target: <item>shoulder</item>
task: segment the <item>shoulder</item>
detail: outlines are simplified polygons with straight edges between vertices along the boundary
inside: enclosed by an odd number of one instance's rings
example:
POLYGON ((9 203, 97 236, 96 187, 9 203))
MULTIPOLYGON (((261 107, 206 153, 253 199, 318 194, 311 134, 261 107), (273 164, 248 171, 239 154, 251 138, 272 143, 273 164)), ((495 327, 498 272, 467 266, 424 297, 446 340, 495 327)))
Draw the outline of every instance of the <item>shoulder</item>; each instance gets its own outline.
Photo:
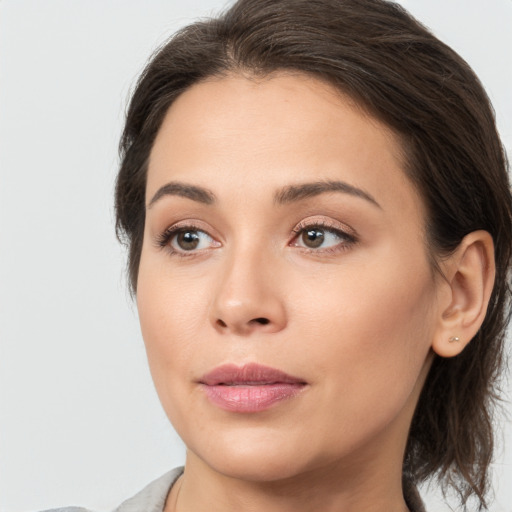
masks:
POLYGON ((125 501, 113 511, 116 512, 163 512, 166 499, 169 492, 176 480, 183 474, 183 467, 178 467, 168 472, 152 482, 131 498, 125 501))
MULTIPOLYGON (((113 511, 115 512, 163 512, 165 501, 170 490, 175 482, 183 472, 183 467, 178 467, 163 475, 149 484, 134 496, 126 500, 113 511)), ((40 512, 94 512, 89 509, 73 506, 54 509, 48 509, 40 512)))

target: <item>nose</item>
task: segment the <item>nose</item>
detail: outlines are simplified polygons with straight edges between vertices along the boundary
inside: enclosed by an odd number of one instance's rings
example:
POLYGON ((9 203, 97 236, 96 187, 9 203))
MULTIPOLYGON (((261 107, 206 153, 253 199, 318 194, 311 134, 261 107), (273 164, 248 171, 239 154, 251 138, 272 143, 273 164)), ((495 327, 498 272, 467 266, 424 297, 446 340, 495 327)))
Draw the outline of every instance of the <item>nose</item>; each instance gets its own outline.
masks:
POLYGON ((225 262, 225 271, 219 273, 218 285, 211 309, 211 322, 217 331, 224 334, 235 334, 241 336, 247 336, 258 333, 275 333, 281 331, 286 326, 287 318, 286 310, 278 273, 278 266, 260 253, 251 255, 245 254, 234 255, 231 260, 225 262))

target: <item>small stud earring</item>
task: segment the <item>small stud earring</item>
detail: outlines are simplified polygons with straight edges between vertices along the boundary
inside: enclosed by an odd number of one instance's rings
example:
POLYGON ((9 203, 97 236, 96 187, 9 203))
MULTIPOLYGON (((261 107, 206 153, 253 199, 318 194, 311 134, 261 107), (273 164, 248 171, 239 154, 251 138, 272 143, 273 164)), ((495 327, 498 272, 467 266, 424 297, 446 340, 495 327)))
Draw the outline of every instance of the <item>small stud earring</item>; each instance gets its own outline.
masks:
POLYGON ((456 342, 460 341, 460 338, 456 336, 451 336, 453 337, 450 337, 448 341, 451 343, 454 342, 456 342))

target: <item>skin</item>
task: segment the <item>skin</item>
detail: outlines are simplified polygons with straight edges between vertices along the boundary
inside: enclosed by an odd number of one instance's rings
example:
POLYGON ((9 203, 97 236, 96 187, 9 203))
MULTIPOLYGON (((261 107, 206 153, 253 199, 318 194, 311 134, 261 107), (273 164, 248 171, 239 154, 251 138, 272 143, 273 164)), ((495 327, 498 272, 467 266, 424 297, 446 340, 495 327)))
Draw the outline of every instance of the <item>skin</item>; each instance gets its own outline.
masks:
MULTIPOLYGON (((303 75, 281 73, 262 79, 233 76, 208 80, 185 91, 169 109, 152 150, 148 169, 146 222, 138 282, 137 303, 152 376, 165 412, 187 446, 186 472, 167 501, 166 512, 198 510, 221 511, 406 511, 401 485, 402 460, 410 422, 435 350, 462 351, 464 340, 454 349, 443 340, 456 333, 465 339, 486 309, 474 306, 476 322, 463 315, 469 304, 461 261, 471 269, 486 268, 480 253, 487 257, 491 246, 483 235, 470 240, 445 265, 447 279, 436 279, 429 264, 424 233, 425 213, 421 199, 403 171, 400 142, 387 127, 360 110, 352 101, 318 80, 303 75), (225 362, 240 365, 253 361, 302 378, 308 385, 296 396, 257 413, 244 414, 223 410, 209 401, 198 381, 205 374, 225 362), (286 187, 316 182, 341 181, 369 196, 354 195, 353 189, 331 191, 279 203, 275 196, 286 187), (162 234, 173 225, 196 233, 201 243, 195 250, 181 249, 176 235, 164 240, 162 234), (215 195, 215 201, 205 204, 176 186, 163 188, 171 182, 202 187, 215 195), (300 230, 323 223, 324 242, 317 248, 307 247, 300 230), (468 333, 460 326, 465 317, 468 333), (462 291, 455 295, 453 283, 462 291)), ((488 282, 472 295, 483 300, 488 282)))

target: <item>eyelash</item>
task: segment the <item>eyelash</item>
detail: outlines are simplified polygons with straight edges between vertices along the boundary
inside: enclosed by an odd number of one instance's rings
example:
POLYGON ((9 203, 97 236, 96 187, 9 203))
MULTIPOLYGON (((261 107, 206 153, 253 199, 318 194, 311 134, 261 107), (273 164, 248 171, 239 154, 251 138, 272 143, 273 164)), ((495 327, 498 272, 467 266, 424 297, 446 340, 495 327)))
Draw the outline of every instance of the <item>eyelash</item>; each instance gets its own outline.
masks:
MULTIPOLYGON (((317 254, 331 254, 345 251, 359 241, 354 233, 348 233, 348 228, 345 230, 339 228, 330 223, 323 220, 307 220, 301 222, 292 230, 293 238, 289 245, 299 248, 302 252, 317 254), (314 249, 296 245, 295 242, 301 234, 307 230, 311 230, 317 228, 334 234, 343 241, 332 247, 314 249)), ((195 257, 201 254, 205 249, 197 251, 178 251, 171 246, 171 242, 175 236, 181 232, 194 231, 203 233, 213 239, 204 229, 192 223, 185 224, 179 224, 168 228, 156 237, 156 244, 158 248, 165 249, 170 255, 187 258, 195 257)))
POLYGON ((338 226, 324 220, 318 219, 320 220, 305 220, 298 224, 292 231, 295 235, 292 242, 297 240, 303 232, 317 228, 321 230, 335 234, 341 241, 337 244, 331 247, 315 249, 291 244, 296 247, 297 247, 304 252, 316 254, 332 254, 345 251, 358 242, 358 238, 352 230, 348 228, 342 229, 338 226))
POLYGON ((201 252, 195 251, 179 251, 174 249, 171 245, 173 238, 181 232, 195 232, 193 231, 204 233, 208 236, 213 239, 204 229, 192 223, 180 224, 169 227, 156 238, 156 246, 167 251, 170 255, 174 256, 190 258, 198 255, 201 252))

